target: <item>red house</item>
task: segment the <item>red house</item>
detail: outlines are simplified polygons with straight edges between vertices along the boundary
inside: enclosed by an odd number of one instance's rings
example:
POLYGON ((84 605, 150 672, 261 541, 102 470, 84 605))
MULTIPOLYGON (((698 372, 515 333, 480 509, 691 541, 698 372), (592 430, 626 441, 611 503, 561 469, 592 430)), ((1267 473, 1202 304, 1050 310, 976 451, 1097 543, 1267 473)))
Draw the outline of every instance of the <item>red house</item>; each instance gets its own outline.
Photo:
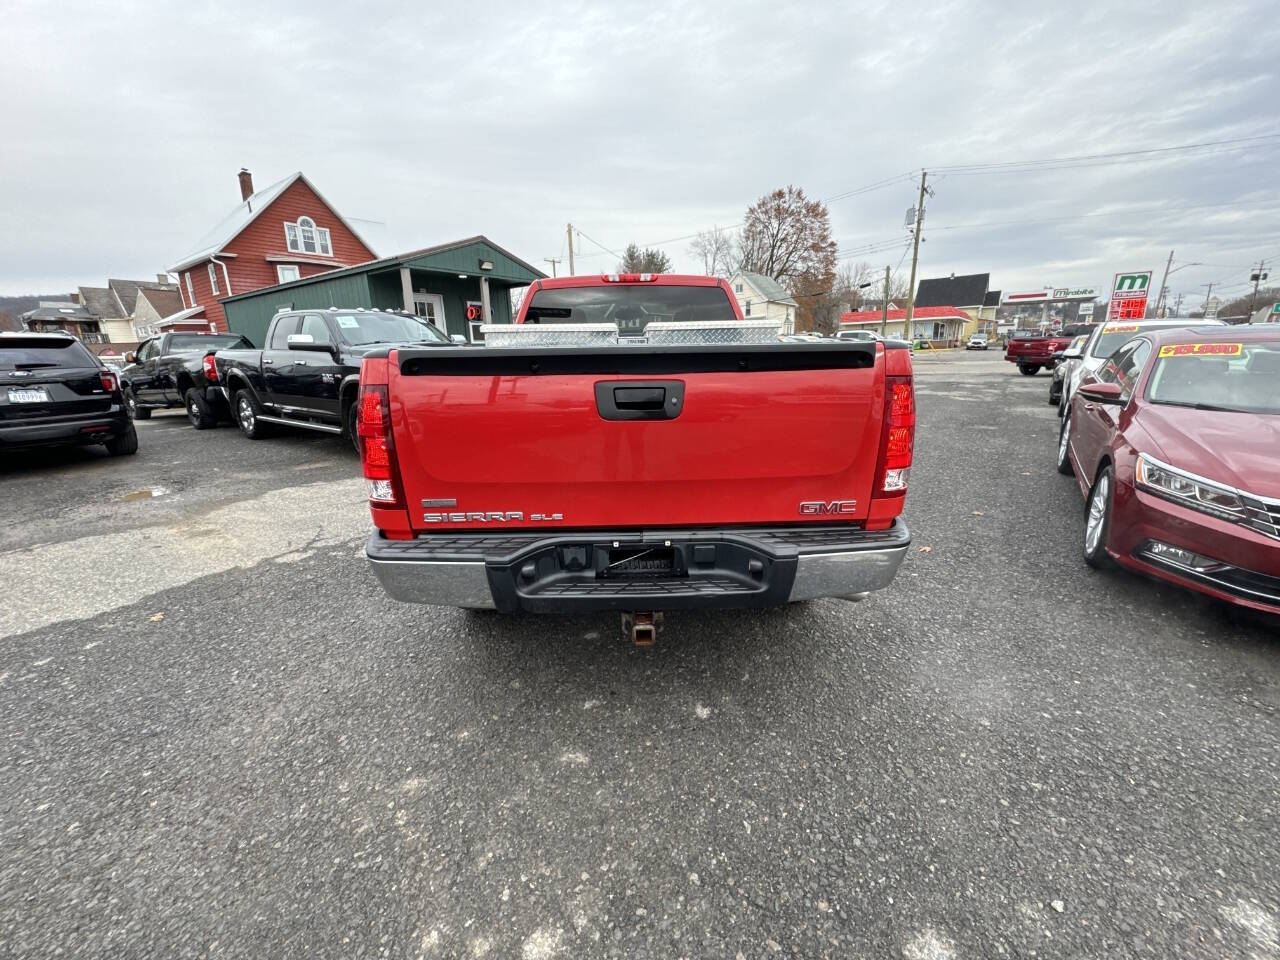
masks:
POLYGON ((369 245, 299 171, 255 193, 250 171, 242 169, 238 175, 242 202, 194 246, 193 250, 168 269, 177 275, 184 310, 165 319, 165 326, 206 321, 215 332, 228 330, 218 299, 372 260, 376 255, 369 245))

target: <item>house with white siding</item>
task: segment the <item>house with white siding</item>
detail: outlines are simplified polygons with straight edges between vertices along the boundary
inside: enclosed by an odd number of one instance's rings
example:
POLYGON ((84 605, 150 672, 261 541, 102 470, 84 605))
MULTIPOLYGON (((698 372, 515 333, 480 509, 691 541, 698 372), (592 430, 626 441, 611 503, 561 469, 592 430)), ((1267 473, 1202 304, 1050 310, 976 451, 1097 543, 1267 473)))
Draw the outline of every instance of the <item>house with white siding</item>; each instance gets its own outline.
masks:
POLYGON ((761 274, 740 270, 731 277, 729 282, 744 317, 752 319, 766 318, 777 322, 783 334, 794 333, 797 302, 781 284, 769 277, 761 274))

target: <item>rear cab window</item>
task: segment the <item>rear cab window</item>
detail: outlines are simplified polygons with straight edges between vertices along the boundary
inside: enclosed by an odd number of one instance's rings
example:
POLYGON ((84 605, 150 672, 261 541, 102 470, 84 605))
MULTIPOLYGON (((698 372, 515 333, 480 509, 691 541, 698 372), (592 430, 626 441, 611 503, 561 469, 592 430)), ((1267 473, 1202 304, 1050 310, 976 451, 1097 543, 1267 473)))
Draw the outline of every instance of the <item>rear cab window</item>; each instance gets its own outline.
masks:
POLYGON ((78 340, 68 339, 15 337, 0 339, 0 370, 18 370, 52 368, 75 368, 98 367, 98 361, 78 340))
POLYGON ((188 335, 173 335, 169 341, 168 348, 171 353, 202 351, 212 349, 231 349, 248 348, 251 344, 241 335, 218 335, 190 334, 188 335))
POLYGON ((598 286, 541 289, 532 295, 524 320, 528 324, 578 324, 611 323, 616 325, 620 333, 634 334, 643 332, 650 322, 661 321, 719 323, 738 319, 728 295, 720 286, 686 286, 638 283, 634 284, 602 284, 598 286))

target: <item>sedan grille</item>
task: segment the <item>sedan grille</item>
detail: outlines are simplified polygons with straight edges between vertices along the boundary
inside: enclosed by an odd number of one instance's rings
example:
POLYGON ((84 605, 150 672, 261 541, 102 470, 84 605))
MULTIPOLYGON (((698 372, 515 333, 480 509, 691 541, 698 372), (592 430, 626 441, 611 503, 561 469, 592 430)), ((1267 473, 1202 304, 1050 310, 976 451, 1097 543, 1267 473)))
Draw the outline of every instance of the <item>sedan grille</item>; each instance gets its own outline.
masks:
POLYGON ((1249 495, 1241 493, 1240 498, 1246 510, 1246 517, 1243 521, 1246 525, 1267 535, 1280 539, 1280 501, 1266 500, 1249 495))

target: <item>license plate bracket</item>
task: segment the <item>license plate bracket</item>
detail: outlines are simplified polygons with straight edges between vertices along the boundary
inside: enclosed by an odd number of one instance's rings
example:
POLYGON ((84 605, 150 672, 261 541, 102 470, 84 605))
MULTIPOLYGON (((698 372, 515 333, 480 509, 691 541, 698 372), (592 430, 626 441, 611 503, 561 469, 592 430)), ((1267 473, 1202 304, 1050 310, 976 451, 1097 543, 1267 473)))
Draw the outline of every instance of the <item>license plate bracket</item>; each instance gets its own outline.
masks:
POLYGON ((9 387, 8 392, 8 402, 13 403, 47 403, 51 401, 48 391, 43 387, 25 387, 21 388, 9 387))

